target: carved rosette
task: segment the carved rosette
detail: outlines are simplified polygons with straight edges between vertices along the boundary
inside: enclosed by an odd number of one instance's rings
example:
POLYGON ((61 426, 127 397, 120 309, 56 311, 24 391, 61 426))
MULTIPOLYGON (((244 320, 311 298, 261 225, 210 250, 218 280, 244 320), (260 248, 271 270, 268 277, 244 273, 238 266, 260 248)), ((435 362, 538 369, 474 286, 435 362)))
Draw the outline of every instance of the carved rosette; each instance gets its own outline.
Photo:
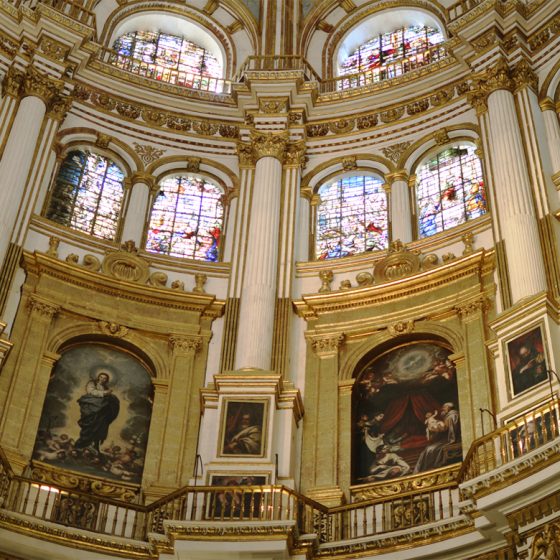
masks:
POLYGON ((311 339, 311 345, 316 355, 321 356, 325 356, 337 354, 339 349, 344 342, 345 336, 342 332, 338 334, 320 336, 316 336, 311 339))
POLYGON ((480 296, 480 297, 462 304, 454 307, 454 309, 463 322, 464 321, 474 320, 482 314, 486 313, 490 309, 491 303, 489 299, 484 296, 480 296))
POLYGON ((23 80, 23 97, 32 96, 40 98, 48 105, 54 97, 60 94, 63 88, 63 82, 54 79, 46 74, 41 72, 30 66, 23 80))
POLYGON ((265 133, 257 131, 254 131, 252 135, 252 142, 255 161, 265 157, 271 157, 277 159, 282 163, 284 162, 288 140, 288 137, 286 133, 265 133))
POLYGON ((194 335, 170 335, 169 340, 170 344, 175 352, 179 352, 184 354, 193 355, 197 353, 202 346, 202 337, 194 335))
POLYGON ((39 317, 50 320, 60 311, 60 307, 47 301, 41 300, 35 296, 31 296, 28 302, 28 308, 30 312, 39 317))

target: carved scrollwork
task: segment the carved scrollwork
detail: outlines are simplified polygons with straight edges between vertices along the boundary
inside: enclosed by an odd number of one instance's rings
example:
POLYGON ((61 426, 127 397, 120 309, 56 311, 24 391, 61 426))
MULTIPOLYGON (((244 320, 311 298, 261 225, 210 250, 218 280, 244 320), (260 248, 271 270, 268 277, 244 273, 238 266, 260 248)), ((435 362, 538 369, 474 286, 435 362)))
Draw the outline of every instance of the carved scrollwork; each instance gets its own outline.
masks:
POLYGON ((399 321, 392 324, 387 327, 389 334, 394 337, 405 334, 410 334, 414 329, 414 320, 408 320, 406 321, 399 321))
POLYGON ((479 314, 487 312, 490 308, 491 304, 490 300, 486 296, 481 296, 477 298, 457 306, 453 308, 462 320, 465 321, 471 319, 476 318, 479 314))
POLYGON ((46 301, 40 299, 32 295, 28 301, 28 307, 31 312, 44 318, 51 319, 60 311, 60 307, 56 305, 46 301))
POLYGON ((312 348, 317 355, 322 356, 320 355, 336 354, 343 343, 346 336, 342 333, 332 335, 316 336, 311 339, 312 348))
POLYGON ((382 149, 382 153, 391 161, 395 164, 399 161, 402 156, 411 144, 411 142, 404 142, 398 143, 393 145, 382 149))
POLYGON ((174 350, 189 354, 196 354, 202 346, 202 337, 195 335, 171 335, 169 338, 169 342, 174 350))
POLYGON ((265 157, 272 157, 277 159, 282 163, 284 160, 288 139, 287 133, 265 133, 255 130, 252 136, 254 154, 256 160, 265 157))
POLYGON ((125 249, 125 250, 111 252, 106 255, 102 265, 102 269, 105 274, 112 276, 120 280, 139 283, 146 283, 149 278, 149 265, 147 260, 137 255, 137 251, 133 251, 125 249))
POLYGON ((151 274, 148 279, 147 284, 157 287, 163 287, 167 286, 168 276, 165 272, 158 271, 151 274))

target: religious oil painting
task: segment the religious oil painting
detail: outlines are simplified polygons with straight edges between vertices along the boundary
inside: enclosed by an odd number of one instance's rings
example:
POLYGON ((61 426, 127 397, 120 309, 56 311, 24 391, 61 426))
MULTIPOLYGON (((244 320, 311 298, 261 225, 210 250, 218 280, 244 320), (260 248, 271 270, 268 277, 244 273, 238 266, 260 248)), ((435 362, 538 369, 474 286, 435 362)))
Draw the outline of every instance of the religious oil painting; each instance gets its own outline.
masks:
POLYGON ((255 519, 259 518, 263 507, 263 492, 259 489, 255 490, 249 489, 245 490, 239 487, 252 486, 262 486, 267 484, 267 475, 240 474, 233 474, 223 475, 211 475, 210 480, 210 486, 232 487, 232 490, 225 488, 213 494, 210 499, 208 511, 209 513, 208 517, 213 519, 220 518, 236 518, 255 519))
POLYGON ((439 342, 425 341, 416 341, 399 346, 373 358, 358 373, 354 387, 353 400, 353 484, 367 484, 419 473, 447 466, 462 461, 461 431, 456 369, 449 357, 452 352, 439 342))
POLYGON ((509 366, 511 378, 511 385, 513 396, 516 396, 536 386, 548 379, 548 370, 541 326, 537 326, 528 331, 507 342, 507 350, 509 366))
POLYGON ((150 375, 144 364, 130 353, 105 344, 95 343, 83 343, 71 347, 63 353, 52 371, 43 408, 33 454, 33 460, 86 475, 107 478, 127 483, 140 484, 143 470, 153 401, 153 388, 150 375))
POLYGON ((222 422, 222 429, 221 444, 222 455, 231 456, 237 455, 244 456, 260 457, 264 456, 265 445, 264 438, 266 413, 268 401, 239 401, 227 399, 224 404, 224 410, 222 422))

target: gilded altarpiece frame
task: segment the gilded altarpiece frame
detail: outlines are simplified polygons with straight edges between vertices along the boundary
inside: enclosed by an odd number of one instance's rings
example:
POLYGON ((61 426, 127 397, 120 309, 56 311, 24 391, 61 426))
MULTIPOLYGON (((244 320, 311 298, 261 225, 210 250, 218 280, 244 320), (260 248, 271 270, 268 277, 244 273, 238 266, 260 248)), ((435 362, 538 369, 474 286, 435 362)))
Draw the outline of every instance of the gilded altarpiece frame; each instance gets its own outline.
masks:
MULTIPOLYGON (((209 294, 183 292, 147 284, 149 261, 126 247, 100 258, 92 256, 81 263, 62 261, 55 256, 24 252, 23 265, 26 275, 22 300, 13 328, 14 348, 0 378, 0 402, 3 413, 0 423, 0 442, 16 471, 21 471, 30 460, 50 376, 54 365, 68 344, 87 341, 113 345, 138 355, 148 364, 154 375, 152 417, 148 439, 141 487, 147 497, 157 498, 173 489, 186 484, 193 470, 199 424, 191 419, 200 417, 200 402, 198 391, 203 385, 212 321, 223 313, 224 303, 209 294), (133 271, 129 279, 119 277, 119 270, 133 271), (175 418, 173 423, 165 422, 168 417, 175 418)), ((76 483, 63 471, 40 469, 39 478, 71 488, 76 483)), ((104 480, 106 496, 131 498, 131 487, 119 488, 118 481, 104 480)), ((88 487, 99 487, 92 480, 88 487)))
MULTIPOLYGON (((403 246, 394 246, 374 265, 374 274, 366 273, 372 280, 341 290, 322 289, 320 293, 306 295, 294 303, 297 313, 309 323, 306 335, 308 346, 306 365, 306 421, 304 425, 301 479, 302 490, 309 496, 327 505, 338 505, 351 490, 352 395, 355 374, 363 364, 361 360, 372 352, 382 352, 395 345, 409 341, 433 339, 442 341, 452 352, 448 357, 455 369, 459 393, 459 409, 465 413, 461 417, 463 452, 467 450, 471 442, 483 433, 478 408, 493 408, 493 387, 485 345, 488 315, 492 314, 494 254, 480 250, 441 264, 435 255, 423 257, 403 246), (384 277, 390 268, 394 272, 401 261, 406 264, 396 276, 384 277), (423 274, 419 262, 431 262, 429 274, 423 274)), ((394 486, 395 494, 405 491, 409 476, 394 486)), ((372 496, 378 495, 372 483, 372 496)), ((336 286, 337 278, 330 278, 336 286)))

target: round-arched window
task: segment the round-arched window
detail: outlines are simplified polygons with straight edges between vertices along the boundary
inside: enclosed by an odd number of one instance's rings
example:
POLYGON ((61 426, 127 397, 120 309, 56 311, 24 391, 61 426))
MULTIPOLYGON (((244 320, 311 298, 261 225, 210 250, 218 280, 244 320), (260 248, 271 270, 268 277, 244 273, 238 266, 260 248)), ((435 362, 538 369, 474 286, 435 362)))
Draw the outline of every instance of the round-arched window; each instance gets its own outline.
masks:
POLYGON ((220 87, 223 69, 221 64, 212 52, 182 37, 159 32, 147 31, 133 31, 120 36, 114 43, 113 48, 116 53, 111 61, 116 66, 143 76, 181 86, 218 91, 220 87))
POLYGON ((124 173, 118 165, 107 157, 88 151, 75 151, 69 152, 64 160, 57 175, 46 212, 47 218, 62 225, 100 238, 113 240, 116 236, 122 206, 124 173))
POLYGON ((319 188, 320 203, 317 208, 315 254, 317 259, 328 259, 348 256, 360 253, 385 249, 388 245, 388 230, 387 199, 382 180, 373 176, 349 176, 327 183, 319 188))
MULTIPOLYGON (((386 21, 377 19, 365 22, 352 31, 341 46, 338 57, 338 75, 349 77, 338 81, 339 87, 344 88, 363 85, 395 77, 438 60, 445 56, 445 49, 440 45, 445 39, 443 33, 434 24, 424 23, 403 24, 387 29, 392 20, 386 21), (379 29, 383 25, 384 29, 379 29)), ((402 15, 403 19, 410 19, 410 15, 402 15)))
POLYGON ((476 147, 468 144, 461 144, 445 149, 429 159, 417 169, 416 195, 418 211, 418 233, 420 238, 427 237, 459 225, 465 222, 484 215, 488 209, 480 159, 476 154, 476 147))
POLYGON ((218 261, 223 219, 222 189, 204 179, 193 176, 174 176, 163 179, 159 185, 160 189, 153 206, 147 234, 146 251, 173 256, 213 262, 218 261))

